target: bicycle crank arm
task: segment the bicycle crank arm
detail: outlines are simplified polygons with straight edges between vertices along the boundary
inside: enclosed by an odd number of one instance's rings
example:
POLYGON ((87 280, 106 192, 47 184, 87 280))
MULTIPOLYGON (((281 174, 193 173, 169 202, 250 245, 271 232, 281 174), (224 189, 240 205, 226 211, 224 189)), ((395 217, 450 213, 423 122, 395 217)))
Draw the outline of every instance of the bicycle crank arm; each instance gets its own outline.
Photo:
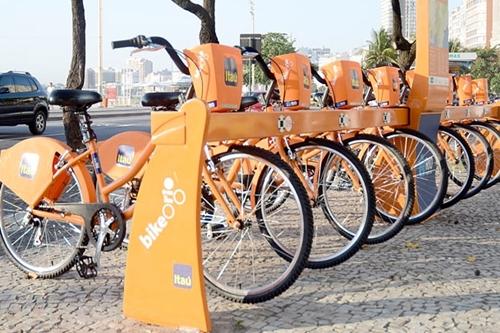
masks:
POLYGON ((95 246, 96 250, 92 259, 97 269, 100 265, 100 257, 102 251, 112 251, 120 246, 126 234, 126 223, 122 216, 121 210, 113 204, 105 203, 96 203, 92 204, 57 204, 53 206, 54 210, 59 211, 65 214, 70 214, 79 216, 83 218, 85 222, 85 229, 88 236, 91 241, 95 246))

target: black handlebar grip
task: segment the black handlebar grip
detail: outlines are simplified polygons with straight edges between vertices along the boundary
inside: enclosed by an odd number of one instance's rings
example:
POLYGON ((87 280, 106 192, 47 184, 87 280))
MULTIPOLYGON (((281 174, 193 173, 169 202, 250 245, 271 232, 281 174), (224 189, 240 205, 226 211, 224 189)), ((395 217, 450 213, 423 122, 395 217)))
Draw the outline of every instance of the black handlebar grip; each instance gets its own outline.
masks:
POLYGON ((136 43, 135 42, 135 38, 133 39, 126 40, 112 41, 112 47, 113 49, 131 47, 135 47, 136 43))

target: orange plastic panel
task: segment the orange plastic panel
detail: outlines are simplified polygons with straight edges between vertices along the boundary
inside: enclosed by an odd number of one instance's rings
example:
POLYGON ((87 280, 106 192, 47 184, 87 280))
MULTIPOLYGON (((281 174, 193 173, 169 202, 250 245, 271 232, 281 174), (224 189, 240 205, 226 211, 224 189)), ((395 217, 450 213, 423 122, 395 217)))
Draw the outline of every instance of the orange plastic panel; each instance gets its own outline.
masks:
POLYGON ((472 81, 472 86, 474 99, 477 104, 486 104, 488 101, 488 82, 486 78, 479 78, 481 79, 476 79, 472 81))
POLYGON ((462 105, 470 105, 472 102, 472 79, 470 75, 464 75, 456 78, 457 92, 459 100, 459 104, 462 105))
POLYGON ((242 91, 243 75, 241 51, 233 47, 216 44, 204 44, 189 50, 184 50, 184 54, 187 56, 188 60, 189 69, 197 97, 206 102, 209 110, 216 112, 221 112, 238 110, 240 106, 242 91))
POLYGON ((335 107, 345 109, 363 105, 363 97, 364 85, 363 85, 361 68, 360 64, 356 62, 347 60, 338 60, 325 65, 321 69, 327 81, 330 90, 330 94, 335 103, 335 107))
MULTIPOLYGON (((150 134, 146 132, 134 131, 126 131, 113 136, 107 140, 99 143, 98 150, 103 173, 105 174, 114 180, 122 177, 129 171, 130 167, 136 163, 143 150, 151 139, 150 134)), ((137 175, 138 178, 142 176, 143 170, 137 175)))
MULTIPOLYGON (((53 176, 57 170, 55 168, 59 156, 63 155, 65 151, 71 151, 71 148, 59 141, 48 137, 37 137, 21 141, 10 148, 1 151, 0 160, 0 182, 4 184, 25 202, 32 207, 37 204, 42 197, 46 196, 53 200, 58 198, 62 190, 69 180, 69 175, 64 173, 53 182, 53 176)), ((92 200, 95 195, 90 185, 86 183, 79 184, 85 200, 92 200)), ((85 178, 90 184, 90 177, 86 177, 89 173, 82 171, 85 167, 77 163, 72 169, 81 176, 85 178)))
POLYGON ((368 78, 371 82, 376 100, 379 106, 388 107, 398 106, 400 101, 400 88, 399 69, 395 67, 384 66, 382 67, 375 68, 368 70, 368 78))
POLYGON ((448 94, 447 103, 448 105, 452 105, 453 104, 454 96, 454 84, 453 80, 454 80, 453 76, 450 74, 448 77, 448 94))
MULTIPOLYGON (((177 328, 193 328, 205 332, 212 330, 206 299, 202 263, 200 225, 200 202, 202 151, 205 140, 208 113, 204 102, 194 99, 184 104, 179 112, 187 132, 184 144, 164 144, 159 140, 142 180, 134 213, 127 258, 124 287, 124 312, 126 316, 150 323, 177 328)), ((160 123, 156 118, 164 119, 163 115, 172 113, 152 113, 152 123, 160 123)), ((165 130, 163 135, 168 135, 169 131, 165 130)), ((172 126, 177 126, 177 122, 172 122, 172 126)))
POLYGON ((312 79, 309 59, 305 56, 297 53, 291 53, 289 54, 281 55, 273 58, 271 64, 271 69, 277 80, 282 102, 284 107, 289 110, 307 109, 310 104, 310 99, 312 87, 312 79))
POLYGON ((413 85, 413 84, 415 77, 415 71, 413 70, 408 70, 407 72, 406 70, 405 78, 407 82, 410 89, 413 85))

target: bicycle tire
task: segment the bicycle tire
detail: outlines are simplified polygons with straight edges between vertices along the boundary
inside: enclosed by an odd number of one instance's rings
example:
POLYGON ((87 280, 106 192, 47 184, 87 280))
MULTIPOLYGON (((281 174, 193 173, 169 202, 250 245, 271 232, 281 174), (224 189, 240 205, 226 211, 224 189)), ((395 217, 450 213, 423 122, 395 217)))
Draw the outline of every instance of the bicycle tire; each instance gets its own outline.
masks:
POLYGON ((477 130, 469 125, 460 124, 456 124, 452 127, 465 139, 473 153, 475 168, 474 179, 471 186, 468 191, 463 197, 463 199, 469 198, 479 193, 488 182, 493 171, 493 152, 486 138, 477 130))
POLYGON ((427 136, 415 130, 405 128, 394 131, 383 136, 387 138, 398 148, 410 165, 414 179, 416 196, 415 204, 412 213, 409 218, 407 224, 417 224, 427 219, 440 209, 448 184, 448 176, 446 166, 446 160, 435 143, 427 136), (411 157, 416 153, 416 158, 411 157), (405 142, 396 141, 399 139, 405 142), (408 141, 413 140, 413 144, 408 141), (430 179, 434 176, 434 179, 430 179))
POLYGON ((367 243, 372 244, 382 243, 392 238, 399 233, 407 222, 413 207, 413 204, 415 199, 413 178, 408 164, 401 154, 389 141, 382 137, 368 134, 359 134, 354 137, 344 140, 344 145, 349 146, 353 149, 358 149, 359 145, 369 145, 367 150, 362 155, 357 157, 365 164, 372 162, 373 152, 378 149, 383 149, 389 159, 385 161, 386 164, 391 163, 397 165, 399 174, 397 175, 405 191, 403 195, 405 201, 399 207, 395 207, 395 201, 391 208, 388 202, 389 198, 387 194, 392 193, 396 193, 400 186, 394 183, 394 179, 382 173, 386 171, 391 171, 384 167, 380 168, 373 165, 366 167, 374 182, 377 207, 376 221, 373 225, 383 229, 377 234, 372 231, 367 240, 367 243), (384 210, 394 210, 399 209, 397 215, 385 213, 384 210), (385 225, 389 225, 386 229, 385 225), (384 181, 389 179, 389 182, 384 181))
MULTIPOLYGON (((84 225, 77 227, 67 222, 61 222, 42 219, 35 216, 29 217, 26 211, 27 205, 12 191, 5 184, 1 184, 0 191, 0 244, 12 263, 23 272, 37 278, 46 279, 58 277, 71 269, 76 263, 80 255, 82 255, 88 242, 88 237, 84 225), (46 264, 30 262, 15 243, 26 244, 25 250, 31 257, 34 254, 28 251, 36 252, 38 247, 40 253, 46 249, 47 255, 46 264), (9 234, 8 215, 3 214, 7 211, 15 211, 12 215, 17 230, 9 234), (24 221, 16 221, 16 212, 30 218, 23 227, 24 221), (26 230, 14 242, 10 238, 20 230, 26 230), (66 233, 63 240, 59 243, 55 237, 62 232, 66 233), (61 247, 60 254, 61 260, 56 262, 56 251, 57 246, 61 247), (8 194, 15 203, 10 202, 6 199, 8 194), (39 238, 40 244, 36 244, 34 236, 39 238), (27 241, 23 236, 32 234, 27 241), (5 204, 13 208, 4 210, 5 204), (35 227, 40 233, 37 237, 35 227), (75 244, 69 244, 73 238, 75 244), (44 224, 44 229, 40 226, 44 224), (30 225, 32 230, 28 230, 30 225)), ((71 182, 65 185, 66 189, 76 188, 79 198, 77 202, 83 202, 86 197, 82 190, 81 184, 87 180, 81 178, 86 176, 84 168, 76 166, 68 169, 70 178, 75 184, 71 182)), ((74 196, 61 197, 67 192, 61 191, 58 202, 72 203, 76 202, 68 200, 74 196)))
POLYGON ((469 146, 462 136, 451 128, 444 126, 439 126, 438 135, 445 141, 449 149, 453 148, 449 144, 451 139, 455 141, 454 145, 457 151, 461 155, 458 159, 456 156, 448 156, 447 149, 439 144, 442 142, 438 140, 438 144, 447 162, 447 166, 449 179, 446 194, 441 205, 441 208, 447 208, 452 206, 461 200, 468 191, 473 181, 475 166, 472 152, 469 146), (462 169, 463 166, 465 177, 460 177, 457 173, 461 170, 457 170, 457 168, 462 169), (455 184, 459 189, 453 192, 452 191, 453 187, 455 184), (445 135, 450 139, 445 140, 445 135))
MULTIPOLYGON (((311 208, 306 192, 300 181, 289 165, 270 152, 257 147, 245 146, 232 146, 229 151, 216 155, 212 159, 217 169, 224 171, 224 162, 231 166, 232 160, 247 158, 253 160, 260 169, 256 178, 251 177, 252 194, 256 203, 252 206, 244 204, 247 199, 246 188, 241 188, 242 209, 247 206, 252 209, 257 223, 251 224, 244 220, 245 231, 256 225, 256 239, 252 238, 252 243, 249 247, 251 251, 255 250, 255 243, 259 240, 258 255, 242 259, 243 263, 260 264, 261 271, 257 275, 254 267, 244 270, 245 277, 231 285, 219 279, 226 273, 229 260, 216 277, 217 271, 221 266, 219 262, 211 263, 207 261, 214 256, 224 256, 224 251, 220 251, 220 247, 233 237, 232 231, 238 236, 238 231, 219 228, 215 237, 211 238, 202 231, 202 249, 204 261, 204 273, 207 286, 218 294, 229 300, 242 303, 257 303, 269 300, 279 295, 288 289, 297 279, 306 266, 313 238, 313 224, 311 208), (266 199, 266 185, 273 173, 282 178, 283 184, 289 186, 301 216, 297 221, 291 221, 281 217, 279 223, 284 224, 297 224, 299 229, 299 240, 292 237, 278 239, 274 232, 275 224, 271 225, 274 221, 268 219, 264 221, 262 216, 266 213, 266 205, 261 203, 266 199), (288 241, 296 245, 292 260, 285 260, 282 255, 277 254, 278 243, 288 241), (270 283, 252 288, 243 288, 242 283, 250 283, 252 279, 260 278, 265 279, 267 274, 277 274, 281 274, 270 283), (209 246, 212 239, 217 247, 211 253, 209 246), (282 273, 277 272, 283 263, 287 269, 282 273), (262 223, 266 223, 267 236, 262 231, 262 223), (275 264, 272 260, 279 260, 280 265, 275 264), (269 263, 270 267, 264 266, 269 263), (270 253, 266 254, 267 249, 270 253), (258 240, 257 236, 261 236, 258 240)), ((224 226, 223 217, 215 214, 220 226, 224 226)), ((288 225, 283 227, 284 232, 293 232, 288 225)), ((237 270, 235 274, 239 272, 241 262, 238 262, 237 270)), ((238 255, 236 247, 232 253, 238 255)), ((240 236, 241 240, 246 235, 240 236)), ((229 280, 234 278, 230 275, 229 280)), ((214 207, 216 213, 218 208, 214 207)))
POLYGON ((475 121, 469 124, 469 125, 481 131, 481 132, 485 137, 489 143, 493 151, 493 171, 491 176, 488 182, 484 185, 483 189, 489 188, 496 184, 500 181, 500 131, 495 126, 488 122, 475 121), (489 136, 485 136, 485 132, 488 132, 489 136))
MULTIPOLYGON (((356 254, 365 242, 372 228, 375 209, 375 194, 371 180, 364 167, 351 152, 340 144, 329 140, 316 138, 310 138, 304 141, 290 145, 290 151, 296 158, 298 165, 308 177, 318 177, 317 188, 312 190, 317 191, 317 201, 312 205, 320 211, 314 216, 315 236, 313 242, 312 250, 307 263, 308 268, 319 269, 331 267, 344 262, 356 254), (351 204, 360 203, 359 214, 351 204), (359 189, 354 189, 352 184, 357 181, 361 184, 359 189), (340 207, 341 199, 346 205, 350 208, 340 207), (334 238, 333 231, 339 232, 339 238, 334 238), (304 160, 306 155, 310 155, 308 159, 304 160), (355 214, 351 220, 347 218, 355 214), (311 155, 311 151, 316 153, 311 155), (352 177, 357 177, 353 181, 352 177), (314 174, 319 171, 318 175, 314 174)), ((309 186, 313 186, 313 182, 310 182, 309 186)))

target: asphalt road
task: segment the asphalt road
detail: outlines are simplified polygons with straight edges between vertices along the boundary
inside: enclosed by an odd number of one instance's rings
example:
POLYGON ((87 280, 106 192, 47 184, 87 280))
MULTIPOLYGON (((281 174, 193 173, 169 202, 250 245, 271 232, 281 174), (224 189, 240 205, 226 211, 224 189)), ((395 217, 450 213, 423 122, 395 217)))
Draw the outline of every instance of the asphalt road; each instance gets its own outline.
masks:
MULTIPOLYGON (((115 134, 125 131, 131 130, 150 131, 150 116, 147 114, 140 114, 142 115, 135 116, 117 117, 117 116, 106 118, 96 118, 92 119, 93 123, 92 127, 96 133, 98 140, 104 140, 115 134)), ((0 149, 5 149, 13 145, 18 141, 33 137, 26 125, 17 125, 19 126, 7 127, 0 127, 0 149)), ((49 120, 47 126, 44 136, 52 137, 60 140, 65 141, 63 124, 61 120, 49 120)))

